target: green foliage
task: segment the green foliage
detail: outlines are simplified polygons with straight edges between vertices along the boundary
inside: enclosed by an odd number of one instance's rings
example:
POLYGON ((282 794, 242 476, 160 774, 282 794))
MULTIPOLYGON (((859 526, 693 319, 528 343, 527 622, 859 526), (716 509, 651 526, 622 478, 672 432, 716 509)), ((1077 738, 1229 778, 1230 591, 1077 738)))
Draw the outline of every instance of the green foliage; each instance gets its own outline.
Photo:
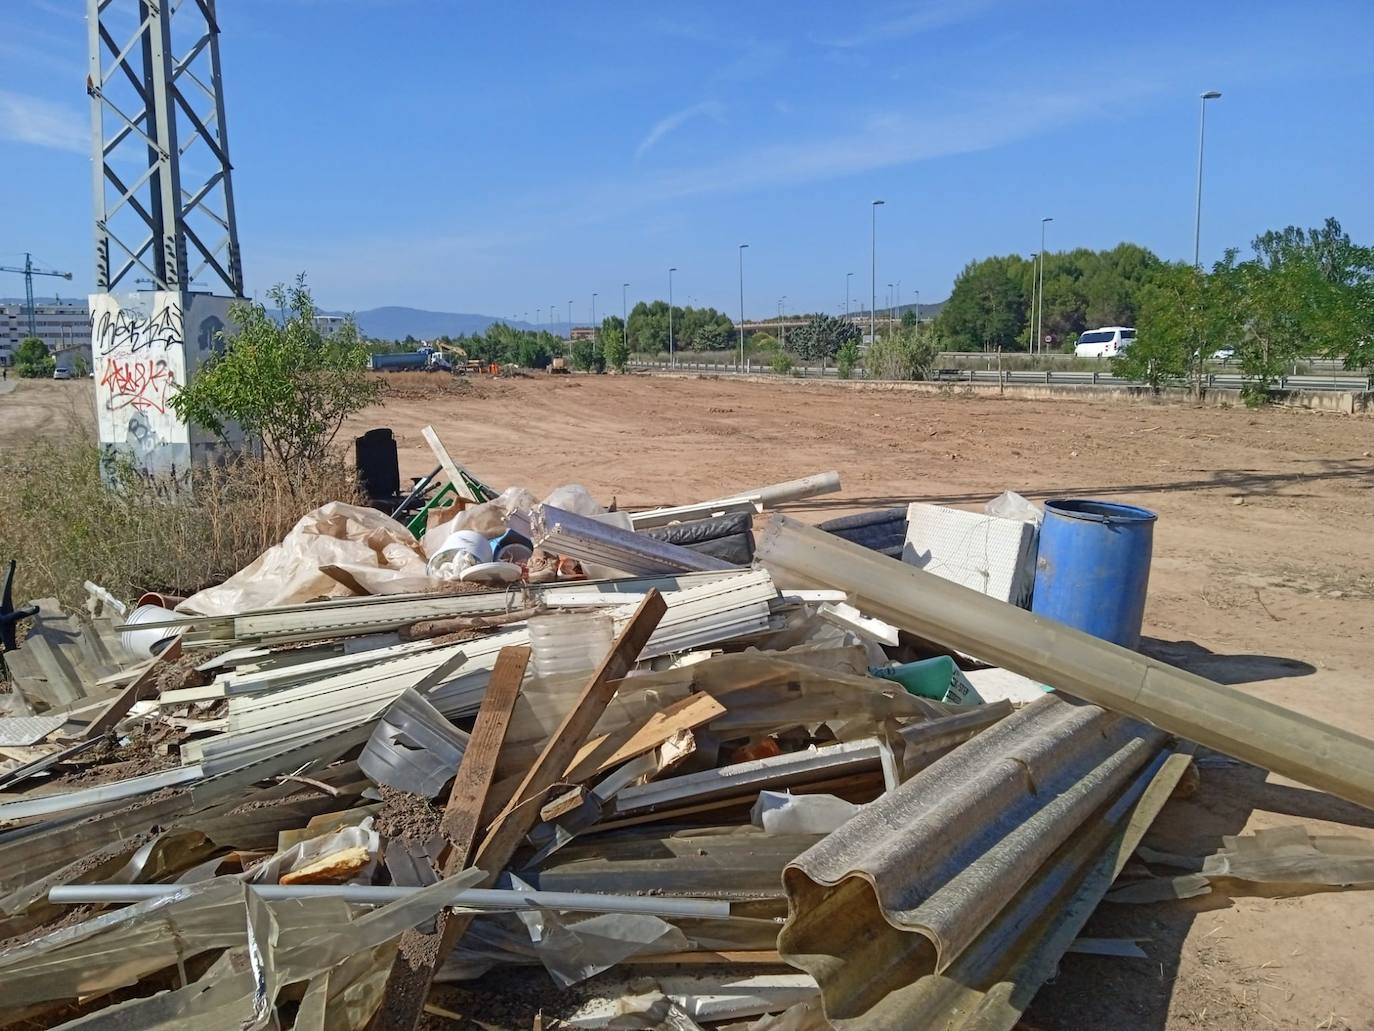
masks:
POLYGON ((844 345, 852 342, 857 346, 862 334, 858 326, 850 320, 824 314, 818 314, 811 317, 807 323, 796 330, 787 338, 787 349, 803 360, 827 362, 835 358, 844 345))
POLYGON ((17 374, 24 378, 50 377, 55 367, 55 359, 51 356, 47 347, 39 338, 29 337, 21 341, 14 355, 14 362, 17 374))
POLYGON ((770 362, 770 367, 773 372, 784 376, 793 370, 793 362, 790 356, 784 351, 778 351, 773 357, 770 362))
POLYGON ((452 344, 463 349, 469 357, 485 364, 494 363, 532 369, 542 369, 548 366, 553 358, 564 353, 563 341, 549 332, 517 329, 504 323, 493 323, 485 333, 455 340, 452 344))
POLYGON ((913 328, 919 324, 919 316, 916 308, 908 308, 902 312, 901 321, 902 326, 913 328))
MULTIPOLYGON (((1105 325, 1135 325, 1143 288, 1163 263, 1149 251, 1134 244, 1123 243, 1108 251, 1097 252, 1083 249, 1047 255, 1043 274, 1044 292, 1043 332, 1060 343, 1090 328, 1105 325)), ((1026 350, 1032 334, 1031 302, 1036 274, 1035 263, 1016 254, 971 262, 960 274, 938 321, 951 350, 1026 350)))
POLYGON ((836 354, 836 363, 839 376, 843 379, 849 379, 854 369, 859 365, 861 357, 858 339, 852 339, 846 341, 839 349, 836 354))
POLYGON ((73 366, 74 374, 78 377, 86 377, 91 371, 90 361, 82 354, 78 353, 73 357, 73 366))
POLYGON ((230 319, 239 327, 223 352, 212 356, 188 384, 171 396, 170 404, 179 418, 223 435, 228 424, 237 423, 248 435, 260 438, 265 451, 290 473, 300 472, 324 458, 345 417, 378 400, 380 385, 367 376, 367 350, 361 345, 351 318, 338 332, 325 339, 313 325, 316 309, 302 274, 292 287, 275 286, 268 295, 285 316, 283 324, 270 317, 264 305, 239 301, 230 306, 230 319))
MULTIPOLYGON (((734 325, 728 316, 712 308, 686 308, 674 305, 672 312, 672 335, 674 349, 700 351, 720 350, 729 346, 734 335, 734 325)), ((640 353, 656 353, 668 351, 669 345, 668 304, 660 299, 652 302, 638 302, 630 312, 628 334, 631 349, 640 353)))
POLYGON ((605 365, 618 372, 624 372, 628 361, 630 352, 625 336, 625 323, 620 317, 611 315, 603 320, 600 333, 600 346, 605 365))
POLYGON ((587 339, 573 341, 571 349, 571 356, 573 367, 579 371, 601 373, 605 371, 606 364, 603 352, 598 348, 593 340, 587 339))
POLYGON ((777 338, 765 332, 757 332, 746 337, 746 352, 750 357, 769 358, 777 352, 780 346, 777 338))
POLYGON ((879 379, 910 380, 927 378, 935 363, 939 348, 938 337, 931 333, 918 331, 915 327, 903 326, 891 334, 880 337, 870 345, 863 357, 863 364, 870 375, 879 379))
POLYGON ((1214 314, 1210 309, 1212 299, 1207 276, 1190 266, 1181 263, 1164 267, 1141 293, 1136 342, 1123 353, 1111 359, 1114 374, 1145 384, 1155 391, 1187 377, 1204 343, 1208 323, 1214 314))

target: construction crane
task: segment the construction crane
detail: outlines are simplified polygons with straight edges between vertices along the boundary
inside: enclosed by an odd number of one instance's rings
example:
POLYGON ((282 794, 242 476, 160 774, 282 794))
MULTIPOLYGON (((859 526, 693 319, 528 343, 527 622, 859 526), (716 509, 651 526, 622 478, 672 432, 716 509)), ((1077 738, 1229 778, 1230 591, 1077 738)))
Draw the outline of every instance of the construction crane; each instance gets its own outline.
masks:
POLYGON ((33 280, 34 276, 51 276, 71 280, 74 275, 70 272, 62 272, 33 267, 32 254, 26 253, 24 267, 0 266, 0 272, 10 272, 24 275, 25 279, 27 317, 28 323, 28 333, 30 337, 37 337, 33 280))

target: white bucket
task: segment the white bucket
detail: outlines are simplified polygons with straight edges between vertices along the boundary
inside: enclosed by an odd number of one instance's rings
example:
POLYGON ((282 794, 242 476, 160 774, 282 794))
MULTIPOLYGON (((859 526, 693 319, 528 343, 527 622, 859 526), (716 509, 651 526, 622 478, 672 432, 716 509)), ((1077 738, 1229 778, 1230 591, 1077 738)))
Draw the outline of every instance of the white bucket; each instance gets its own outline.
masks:
POLYGON ((140 605, 127 617, 126 624, 131 627, 120 632, 120 643, 124 650, 131 655, 140 658, 150 658, 160 653, 180 634, 181 627, 134 627, 132 624, 160 623, 183 618, 181 614, 170 609, 155 605, 140 605))

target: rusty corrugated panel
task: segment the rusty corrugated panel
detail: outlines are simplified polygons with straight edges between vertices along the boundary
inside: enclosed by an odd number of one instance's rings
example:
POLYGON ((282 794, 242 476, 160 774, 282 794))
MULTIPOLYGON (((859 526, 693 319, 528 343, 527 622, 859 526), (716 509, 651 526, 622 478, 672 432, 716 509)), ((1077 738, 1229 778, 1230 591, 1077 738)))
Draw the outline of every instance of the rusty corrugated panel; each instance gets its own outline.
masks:
POLYGON ((837 1027, 908 1028, 910 996, 920 979, 944 972, 999 916, 1081 826, 1105 809, 1159 753, 1165 736, 1160 731, 1093 706, 1046 695, 943 757, 797 858, 783 871, 790 915, 779 939, 779 949, 790 963, 812 974, 821 987, 827 1016, 837 1027))

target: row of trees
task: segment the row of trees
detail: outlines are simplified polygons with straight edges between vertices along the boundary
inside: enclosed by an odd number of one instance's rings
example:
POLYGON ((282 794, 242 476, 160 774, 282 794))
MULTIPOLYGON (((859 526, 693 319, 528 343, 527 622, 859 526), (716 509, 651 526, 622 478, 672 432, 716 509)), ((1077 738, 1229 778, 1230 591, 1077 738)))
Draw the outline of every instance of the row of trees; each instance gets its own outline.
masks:
POLYGON ((1251 256, 1243 261, 1233 248, 1207 272, 1180 263, 1161 267, 1142 290, 1136 344, 1114 363, 1118 373, 1157 387, 1189 379, 1199 393, 1205 364, 1217 350, 1231 352, 1247 379, 1246 393, 1256 401, 1265 398, 1271 384, 1295 363, 1312 355, 1343 358, 1347 368, 1366 368, 1374 363, 1374 247, 1356 245, 1334 218, 1308 231, 1295 227, 1267 232, 1251 241, 1251 256))
MULTIPOLYGON (((1052 346, 1072 343, 1083 330, 1104 325, 1136 325, 1142 289, 1165 264, 1148 249, 1124 242, 1107 252, 1082 249, 1046 255, 1043 277, 1044 312, 1041 325, 1052 346)), ((992 257, 969 263, 960 273, 936 323, 950 350, 1027 351, 1034 334, 1031 312, 1037 274, 1035 263, 1019 255, 992 257)))

